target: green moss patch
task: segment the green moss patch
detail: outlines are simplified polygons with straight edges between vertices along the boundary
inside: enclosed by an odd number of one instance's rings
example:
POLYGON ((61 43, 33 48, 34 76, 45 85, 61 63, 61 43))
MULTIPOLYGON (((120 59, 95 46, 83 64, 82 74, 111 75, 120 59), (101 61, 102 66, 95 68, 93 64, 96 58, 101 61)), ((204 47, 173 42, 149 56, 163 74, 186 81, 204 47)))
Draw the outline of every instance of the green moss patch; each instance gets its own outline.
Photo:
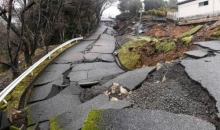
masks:
POLYGON ((192 41, 193 37, 194 36, 190 36, 182 38, 181 42, 185 45, 188 46, 189 46, 192 41))
POLYGON ((18 130, 20 129, 14 126, 10 126, 9 129, 10 130, 18 130))
POLYGON ((54 117, 50 118, 50 130, 62 130, 62 129, 58 124, 56 121, 57 117, 58 116, 52 116, 54 117))
MULTIPOLYGON (((33 77, 31 74, 27 76, 12 90, 5 98, 5 100, 9 103, 7 104, 11 104, 12 107, 17 108, 18 108, 19 101, 22 94, 25 89, 33 80, 44 68, 48 64, 54 59, 61 53, 68 48, 76 44, 76 42, 72 44, 68 44, 67 46, 63 47, 62 51, 61 49, 60 49, 56 51, 56 52, 51 55, 51 59, 48 59, 43 62, 36 68, 35 68, 33 72, 34 73, 33 77)), ((2 101, 0 104, 0 108, 4 110, 6 109, 8 105, 3 103, 2 101)))
POLYGON ((179 35, 178 38, 181 38, 189 36, 194 34, 200 30, 203 26, 204 25, 199 25, 194 28, 190 30, 179 35))
POLYGON ((141 47, 145 45, 148 41, 148 40, 150 41, 149 37, 145 38, 143 37, 138 38, 140 39, 131 38, 133 39, 129 42, 125 44, 121 47, 122 48, 118 50, 118 56, 120 61, 122 65, 128 69, 134 69, 134 68, 140 57, 140 51, 141 47))
POLYGON ((140 36, 137 40, 137 37, 135 36, 131 36, 133 37, 129 37, 134 41, 139 40, 144 40, 148 42, 151 42, 152 40, 156 40, 155 39, 148 36, 140 36))
POLYGON ((161 53, 165 53, 170 51, 171 50, 175 49, 176 47, 176 46, 175 42, 169 42, 163 41, 165 42, 158 43, 156 44, 156 48, 157 52, 161 53))
POLYGON ((83 130, 101 130, 99 127, 99 125, 104 123, 102 119, 102 114, 103 110, 92 110, 89 114, 86 120, 85 121, 84 125, 82 129, 83 130))
POLYGON ((31 112, 30 108, 26 108, 27 116, 27 123, 28 125, 31 124, 31 117, 30 116, 31 112))
POLYGON ((211 35, 210 37, 215 39, 219 39, 220 41, 220 27, 217 27, 211 35))

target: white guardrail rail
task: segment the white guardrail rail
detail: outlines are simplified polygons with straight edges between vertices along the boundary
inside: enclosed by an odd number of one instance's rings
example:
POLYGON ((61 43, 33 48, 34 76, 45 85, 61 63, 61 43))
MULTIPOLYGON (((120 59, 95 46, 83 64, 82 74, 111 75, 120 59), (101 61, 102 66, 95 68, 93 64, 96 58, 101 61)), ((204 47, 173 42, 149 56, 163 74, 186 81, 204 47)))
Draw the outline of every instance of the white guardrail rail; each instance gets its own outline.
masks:
POLYGON ((5 103, 7 103, 6 99, 5 101, 4 99, 17 85, 20 81, 22 81, 25 77, 31 73, 33 76, 33 70, 39 65, 46 59, 49 58, 50 60, 51 55, 59 49, 61 49, 65 46, 75 41, 83 39, 83 37, 80 37, 73 39, 66 42, 57 47, 53 50, 43 57, 38 61, 30 67, 17 78, 3 90, 0 93, 0 102, 3 101, 5 103))

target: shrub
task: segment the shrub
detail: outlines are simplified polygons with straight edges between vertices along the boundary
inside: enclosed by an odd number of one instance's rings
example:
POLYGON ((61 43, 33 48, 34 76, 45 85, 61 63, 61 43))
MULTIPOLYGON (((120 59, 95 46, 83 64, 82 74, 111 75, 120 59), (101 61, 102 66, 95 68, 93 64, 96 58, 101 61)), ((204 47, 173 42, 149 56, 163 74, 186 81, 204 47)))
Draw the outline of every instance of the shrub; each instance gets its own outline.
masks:
POLYGON ((125 12, 127 13, 123 13, 116 16, 116 19, 122 21, 122 22, 127 20, 131 18, 131 16, 129 12, 125 12))
POLYGON ((152 15, 156 16, 165 17, 166 16, 166 12, 162 10, 161 10, 151 9, 153 10, 149 10, 145 12, 144 11, 144 15, 152 15))

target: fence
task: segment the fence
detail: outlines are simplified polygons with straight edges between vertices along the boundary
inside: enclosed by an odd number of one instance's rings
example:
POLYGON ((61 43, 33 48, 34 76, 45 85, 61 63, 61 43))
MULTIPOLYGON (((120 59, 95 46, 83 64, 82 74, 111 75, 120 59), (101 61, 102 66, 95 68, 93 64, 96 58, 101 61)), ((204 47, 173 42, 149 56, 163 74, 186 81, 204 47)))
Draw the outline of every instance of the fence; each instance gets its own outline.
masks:
POLYGON ((7 103, 6 99, 5 101, 4 99, 17 85, 20 81, 22 81, 25 77, 31 73, 33 76, 33 70, 45 60, 48 58, 50 59, 51 55, 59 49, 61 49, 65 46, 75 41, 83 39, 83 37, 79 37, 74 39, 73 39, 66 42, 57 47, 53 50, 43 57, 33 65, 30 67, 17 78, 3 90, 0 93, 0 102, 3 101, 5 103, 7 103))
POLYGON ((171 19, 176 21, 177 19, 178 21, 178 12, 167 12, 167 14, 166 18, 171 19))

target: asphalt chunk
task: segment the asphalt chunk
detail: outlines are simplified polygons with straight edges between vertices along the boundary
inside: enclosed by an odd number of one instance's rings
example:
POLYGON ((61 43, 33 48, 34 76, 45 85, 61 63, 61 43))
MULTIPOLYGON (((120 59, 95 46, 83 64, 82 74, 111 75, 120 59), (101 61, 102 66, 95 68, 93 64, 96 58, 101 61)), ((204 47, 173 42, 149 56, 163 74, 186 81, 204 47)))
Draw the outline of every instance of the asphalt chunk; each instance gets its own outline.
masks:
POLYGON ((144 67, 146 68, 142 68, 135 70, 126 72, 126 73, 120 75, 104 84, 101 86, 108 87, 112 85, 112 83, 117 83, 123 86, 124 87, 128 88, 129 90, 133 90, 137 87, 143 83, 149 73, 155 70, 155 67, 144 67))

